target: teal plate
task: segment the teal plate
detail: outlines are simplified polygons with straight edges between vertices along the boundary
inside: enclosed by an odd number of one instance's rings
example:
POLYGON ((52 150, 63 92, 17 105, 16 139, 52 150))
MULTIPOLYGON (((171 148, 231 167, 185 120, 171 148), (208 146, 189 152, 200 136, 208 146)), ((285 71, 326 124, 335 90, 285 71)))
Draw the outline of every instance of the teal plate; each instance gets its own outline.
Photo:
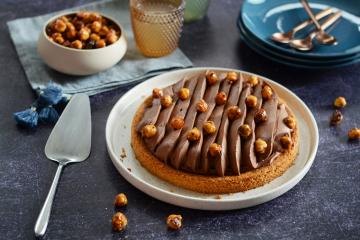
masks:
MULTIPOLYGON (((360 52, 360 1, 348 0, 312 0, 310 4, 314 12, 318 12, 328 7, 334 8, 334 11, 341 10, 343 14, 340 20, 331 27, 330 31, 338 40, 339 44, 332 46, 322 46, 317 44, 315 48, 310 52, 300 52, 290 48, 286 45, 274 43, 269 37, 275 32, 286 32, 308 18, 308 17, 298 0, 245 0, 241 9, 238 21, 242 21, 246 29, 265 45, 284 54, 305 58, 336 58, 349 57, 360 52)), ((297 37, 302 38, 306 36, 312 29, 308 28, 297 34, 297 37)))
POLYGON ((325 61, 317 63, 309 62, 300 62, 296 60, 298 59, 289 60, 274 54, 272 52, 263 50, 264 49, 259 48, 259 46, 253 39, 249 39, 246 33, 242 32, 240 28, 240 36, 243 41, 252 49, 256 52, 265 57, 273 61, 286 65, 298 68, 307 69, 325 69, 341 67, 351 65, 356 63, 360 61, 360 56, 346 60, 340 61, 333 63, 328 63, 325 61))
POLYGON ((302 58, 295 56, 290 56, 286 54, 281 53, 265 45, 249 32, 247 30, 244 26, 241 21, 238 21, 238 27, 242 35, 245 35, 246 39, 258 48, 265 52, 288 61, 296 62, 302 64, 302 63, 307 64, 309 63, 319 65, 340 64, 346 62, 348 62, 352 60, 360 57, 360 53, 340 58, 332 58, 328 59, 322 58, 307 58, 309 59, 302 58))

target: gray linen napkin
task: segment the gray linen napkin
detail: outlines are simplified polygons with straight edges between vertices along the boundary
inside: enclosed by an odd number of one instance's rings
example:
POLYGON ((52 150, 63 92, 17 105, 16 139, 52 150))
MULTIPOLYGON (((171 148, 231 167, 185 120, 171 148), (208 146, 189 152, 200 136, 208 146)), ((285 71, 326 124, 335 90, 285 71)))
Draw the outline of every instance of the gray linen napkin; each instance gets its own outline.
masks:
POLYGON ((49 81, 54 82, 62 87, 64 93, 70 94, 83 92, 93 96, 98 93, 111 90, 117 87, 126 85, 142 81, 150 77, 172 69, 188 67, 192 66, 191 61, 184 55, 180 49, 175 50, 172 54, 159 58, 145 58, 136 48, 131 28, 128 1, 124 0, 115 0, 111 1, 105 1, 97 3, 93 3, 70 9, 58 12, 30 18, 26 18, 14 20, 7 23, 9 28, 10 34, 27 77, 32 89, 45 88, 49 81), (44 23, 53 16, 69 10, 91 10, 100 12, 110 16, 119 21, 123 26, 128 38, 128 49, 126 54, 122 60, 116 65, 110 69, 91 76, 84 76, 80 77, 63 74, 51 69, 44 64, 37 53, 37 42, 39 35, 44 23))

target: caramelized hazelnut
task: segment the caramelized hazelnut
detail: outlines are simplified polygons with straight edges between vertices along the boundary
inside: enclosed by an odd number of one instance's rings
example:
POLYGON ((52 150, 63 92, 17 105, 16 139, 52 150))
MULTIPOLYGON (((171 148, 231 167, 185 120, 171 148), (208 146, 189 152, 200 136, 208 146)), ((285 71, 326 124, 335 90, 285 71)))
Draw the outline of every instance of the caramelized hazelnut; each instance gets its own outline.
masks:
POLYGON ((85 26, 84 22, 80 21, 76 21, 75 23, 74 21, 74 25, 77 30, 79 30, 85 27, 85 26))
POLYGON ((72 48, 81 49, 82 49, 82 42, 80 40, 76 40, 72 42, 71 45, 72 48))
POLYGON ((111 44, 117 41, 118 39, 117 35, 113 33, 111 33, 109 32, 106 36, 106 41, 110 44, 111 44))
POLYGON ((116 207, 122 207, 127 205, 128 203, 128 201, 126 195, 123 193, 119 193, 121 194, 116 195, 115 199, 114 204, 116 207))
POLYGON ((67 17, 68 16, 61 16, 60 19, 61 20, 65 23, 68 23, 69 21, 67 17))
POLYGON ((344 108, 347 104, 346 99, 343 97, 341 96, 339 97, 334 100, 334 106, 337 108, 344 108))
POLYGON ((102 26, 99 32, 99 35, 102 36, 106 36, 108 34, 109 30, 110 29, 106 26, 102 26))
POLYGON ((100 36, 99 35, 95 33, 91 33, 90 35, 90 39, 96 41, 100 40, 100 36))
POLYGON ((209 147, 209 154, 213 157, 220 156, 221 152, 222 149, 220 145, 216 143, 212 143, 209 147))
POLYGON ((91 20, 89 19, 90 15, 90 12, 84 11, 79 12, 77 13, 77 17, 80 19, 87 20, 91 20))
POLYGON ((78 34, 78 36, 81 41, 85 41, 90 37, 90 33, 87 29, 83 28, 81 29, 80 30, 78 34))
POLYGON ((245 102, 247 106, 253 108, 257 106, 257 97, 253 95, 249 95, 248 97, 247 95, 245 102))
POLYGON ((190 94, 190 90, 187 88, 181 88, 178 93, 179 98, 182 100, 187 100, 189 98, 190 94))
POLYGON ((66 31, 69 31, 76 30, 74 25, 70 22, 66 22, 66 27, 67 25, 66 31))
POLYGON ((177 130, 183 128, 184 124, 184 119, 181 117, 176 117, 172 118, 172 119, 170 123, 171 127, 177 130))
POLYGON ((272 97, 273 93, 271 87, 267 85, 266 85, 262 88, 261 95, 262 93, 262 97, 264 100, 268 100, 272 97))
POLYGON ((216 132, 216 127, 214 122, 212 121, 206 121, 203 125, 203 130, 208 134, 212 134, 216 132))
POLYGON ((106 44, 105 40, 101 39, 97 41, 96 42, 96 48, 102 48, 106 46, 106 44))
POLYGON ((348 138, 351 140, 353 140, 360 139, 360 129, 358 128, 351 128, 353 129, 349 130, 348 134, 348 138))
POLYGON ((241 111, 239 107, 237 106, 232 106, 228 108, 227 113, 229 119, 231 120, 235 120, 241 117, 241 111))
POLYGON ((332 115, 330 121, 331 125, 336 125, 340 124, 343 119, 343 115, 342 114, 339 110, 335 110, 332 115))
POLYGON ((69 39, 74 39, 77 35, 77 34, 76 30, 70 30, 66 32, 66 37, 69 39))
POLYGON ((264 139, 258 138, 255 142, 255 151, 258 153, 263 154, 265 153, 267 148, 267 144, 266 141, 262 140, 264 139))
POLYGON ((241 136, 245 138, 249 137, 252 133, 252 129, 251 128, 248 124, 244 124, 240 126, 239 129, 240 136, 241 136))
POLYGON ((289 149, 292 143, 291 138, 289 136, 285 135, 286 136, 282 136, 280 139, 281 146, 285 149, 289 149))
POLYGON ((227 100, 227 97, 225 92, 222 91, 220 92, 216 95, 215 100, 216 104, 221 105, 225 104, 227 100))
POLYGON ((125 229, 127 225, 128 221, 126 217, 123 213, 119 212, 117 212, 112 218, 112 222, 113 230, 116 231, 121 231, 125 229))
POLYGON ((254 117, 256 123, 259 123, 267 121, 268 117, 266 112, 264 108, 261 108, 257 110, 254 117))
POLYGON ((101 22, 102 18, 101 15, 95 12, 91 12, 89 16, 89 20, 92 21, 97 21, 101 22))
POLYGON ((287 117, 283 119, 285 120, 283 120, 286 126, 290 128, 290 129, 294 129, 296 126, 296 121, 294 117, 290 116, 287 117))
POLYGON ((162 90, 158 88, 154 88, 152 92, 153 99, 154 98, 159 98, 163 95, 162 90))
POLYGON ((248 80, 248 83, 253 87, 257 85, 259 81, 257 76, 253 75, 251 75, 248 80))
POLYGON ((58 32, 65 32, 66 28, 67 28, 66 24, 63 20, 57 19, 54 24, 54 29, 58 32))
POLYGON ((233 83, 237 81, 238 79, 238 74, 235 72, 228 72, 227 75, 227 80, 231 83, 233 83))
POLYGON ((219 79, 217 75, 214 71, 209 71, 206 76, 207 82, 211 85, 215 84, 219 79))
POLYGON ((187 135, 187 139, 190 141, 198 141, 200 139, 201 135, 200 130, 195 127, 189 131, 187 135))
POLYGON ((152 124, 148 124, 143 127, 141 132, 143 137, 148 138, 150 138, 156 135, 157 131, 157 130, 156 126, 152 124))
POLYGON ((172 214, 167 217, 167 224, 168 228, 169 228, 173 230, 177 230, 181 228, 182 226, 182 216, 177 214, 172 214))
POLYGON ((57 36, 59 37, 54 38, 54 40, 56 43, 63 44, 65 40, 64 39, 62 36, 57 36))
POLYGON ((62 37, 62 34, 57 32, 55 33, 54 33, 50 36, 54 39, 58 37, 62 37))
POLYGON ((102 26, 101 22, 97 21, 95 21, 91 23, 91 28, 92 32, 96 32, 95 33, 99 32, 102 26))
POLYGON ((162 96, 160 99, 161 105, 165 108, 169 107, 173 102, 172 99, 173 98, 169 95, 165 95, 167 96, 162 96))
POLYGON ((202 99, 200 99, 197 104, 196 108, 198 112, 206 112, 208 109, 208 104, 202 99))

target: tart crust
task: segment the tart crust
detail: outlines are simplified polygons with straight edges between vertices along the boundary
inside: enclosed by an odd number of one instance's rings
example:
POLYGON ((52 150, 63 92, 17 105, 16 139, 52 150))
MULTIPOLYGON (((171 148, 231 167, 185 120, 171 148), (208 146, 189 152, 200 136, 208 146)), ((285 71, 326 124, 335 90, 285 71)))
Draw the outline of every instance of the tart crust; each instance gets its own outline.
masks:
MULTIPOLYGON (((242 192, 262 186, 283 174, 288 168, 292 166, 298 153, 299 143, 299 134, 297 125, 291 135, 292 141, 293 143, 289 149, 279 155, 270 165, 261 167, 241 174, 237 176, 226 176, 222 177, 201 175, 187 172, 175 169, 156 158, 146 146, 140 134, 136 131, 136 127, 141 119, 145 108, 146 99, 140 106, 136 112, 132 122, 131 133, 131 145, 134 151, 136 157, 143 167, 147 169, 151 173, 159 178, 177 186, 183 188, 197 192, 211 194, 224 194, 229 193, 242 192)), ((287 107, 290 116, 295 116, 288 107, 287 107)), ((279 101, 285 103, 280 98, 279 101)))

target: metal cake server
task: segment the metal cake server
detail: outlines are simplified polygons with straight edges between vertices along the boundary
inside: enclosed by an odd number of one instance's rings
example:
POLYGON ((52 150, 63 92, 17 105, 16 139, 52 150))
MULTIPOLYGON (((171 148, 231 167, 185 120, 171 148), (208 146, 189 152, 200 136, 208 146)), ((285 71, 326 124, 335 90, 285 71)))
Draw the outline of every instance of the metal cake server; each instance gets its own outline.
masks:
POLYGON ((57 170, 50 189, 40 213, 37 219, 34 230, 36 236, 39 237, 44 236, 49 220, 53 201, 58 183, 63 167, 70 163, 81 162, 89 157, 91 146, 91 114, 89 97, 84 94, 75 94, 66 107, 63 112, 51 133, 45 147, 45 153, 48 159, 52 160, 59 163, 57 170))

